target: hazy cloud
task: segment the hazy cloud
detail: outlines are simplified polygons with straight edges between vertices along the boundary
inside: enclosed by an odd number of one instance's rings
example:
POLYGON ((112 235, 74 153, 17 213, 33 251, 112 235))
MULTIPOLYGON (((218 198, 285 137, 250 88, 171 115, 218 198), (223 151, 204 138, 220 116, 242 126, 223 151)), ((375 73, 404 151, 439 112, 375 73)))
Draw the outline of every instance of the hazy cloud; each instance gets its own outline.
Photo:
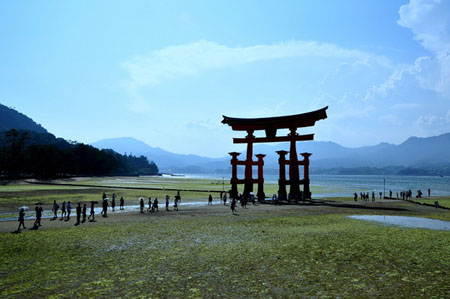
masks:
POLYGON ((313 41, 296 41, 267 45, 259 45, 244 47, 231 47, 208 41, 199 41, 193 43, 168 47, 151 52, 147 55, 136 56, 126 61, 122 65, 130 77, 124 84, 129 91, 134 91, 145 86, 158 84, 164 81, 177 76, 195 75, 200 72, 215 69, 234 67, 260 61, 298 57, 324 57, 349 58, 363 64, 373 63, 388 64, 387 58, 356 50, 345 49, 331 43, 320 43, 313 41))
POLYGON ((402 110, 407 109, 411 109, 419 107, 420 106, 416 103, 399 103, 391 106, 392 109, 397 109, 402 110))
POLYGON ((423 47, 433 53, 433 57, 429 58, 427 62, 427 72, 422 72, 418 73, 419 79, 422 83, 427 85, 438 92, 448 93, 450 89, 450 1, 432 0, 411 0, 410 3, 402 6, 399 11, 400 18, 398 24, 411 30, 414 34, 416 39, 421 43, 423 47))

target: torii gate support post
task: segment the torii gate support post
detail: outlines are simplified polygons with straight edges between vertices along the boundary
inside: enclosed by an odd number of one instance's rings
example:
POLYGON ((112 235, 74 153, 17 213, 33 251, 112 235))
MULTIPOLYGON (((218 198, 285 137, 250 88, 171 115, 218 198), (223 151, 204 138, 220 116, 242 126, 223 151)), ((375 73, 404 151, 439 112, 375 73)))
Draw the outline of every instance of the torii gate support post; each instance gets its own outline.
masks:
POLYGON ((264 183, 263 170, 264 162, 263 158, 267 155, 262 154, 258 154, 254 156, 256 156, 258 160, 257 159, 258 171, 258 189, 257 193, 258 201, 263 202, 265 199, 264 187, 264 183))
POLYGON ((247 144, 247 151, 246 155, 245 168, 244 189, 243 196, 247 198, 252 191, 253 193, 253 180, 252 176, 253 156, 253 140, 255 137, 253 134, 254 130, 249 130, 247 131, 248 135, 246 136, 247 144))
POLYGON ((313 154, 309 153, 301 153, 304 159, 303 158, 304 174, 304 190, 303 195, 305 199, 311 199, 310 185, 309 170, 309 157, 313 154))
POLYGON ((231 152, 228 154, 232 157, 231 161, 232 169, 232 176, 230 181, 231 185, 231 189, 230 196, 232 198, 238 198, 238 192, 237 185, 238 181, 237 172, 238 159, 237 157, 241 154, 237 152, 231 152))
POLYGON ((286 160, 286 156, 288 152, 283 150, 282 150, 275 152, 280 155, 279 156, 278 163, 279 161, 279 175, 278 186, 279 184, 278 194, 279 200, 286 200, 287 196, 286 187, 286 174, 285 170, 286 160))
POLYGON ((290 132, 289 137, 290 137, 289 168, 289 172, 290 190, 289 194, 291 199, 299 199, 300 193, 299 182, 300 184, 299 177, 299 171, 297 154, 296 147, 296 137, 297 135, 295 126, 294 128, 290 128, 290 132))

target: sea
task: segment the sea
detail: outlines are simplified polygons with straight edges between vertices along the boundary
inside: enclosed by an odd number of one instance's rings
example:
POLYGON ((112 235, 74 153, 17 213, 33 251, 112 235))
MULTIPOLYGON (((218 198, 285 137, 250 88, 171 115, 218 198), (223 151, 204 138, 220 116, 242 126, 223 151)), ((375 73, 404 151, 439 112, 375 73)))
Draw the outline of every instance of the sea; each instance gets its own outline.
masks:
MULTIPOLYGON (((398 191, 399 195, 401 191, 411 190, 415 197, 419 189, 423 192, 423 196, 428 196, 428 188, 431 192, 431 196, 450 196, 450 177, 446 176, 442 177, 438 176, 418 176, 380 175, 310 175, 310 182, 311 186, 317 186, 316 190, 313 195, 315 197, 352 197, 353 193, 368 192, 375 192, 378 198, 380 192, 385 192, 386 195, 389 195, 389 190, 393 192, 395 198, 398 191)), ((231 177, 221 174, 177 174, 182 177, 191 178, 211 179, 219 182, 223 180, 228 182, 231 177)), ((266 175, 264 178, 266 183, 278 183, 278 176, 274 175, 266 175)))

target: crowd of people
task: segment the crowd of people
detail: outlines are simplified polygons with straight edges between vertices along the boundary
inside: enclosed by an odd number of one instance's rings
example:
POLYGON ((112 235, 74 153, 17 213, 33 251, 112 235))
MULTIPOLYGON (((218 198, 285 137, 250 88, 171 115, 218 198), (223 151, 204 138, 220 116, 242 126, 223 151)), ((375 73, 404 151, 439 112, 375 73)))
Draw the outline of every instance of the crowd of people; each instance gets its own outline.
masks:
MULTIPOLYGON (((396 192, 396 197, 394 198, 393 195, 394 195, 392 190, 389 190, 389 196, 385 196, 389 199, 396 199, 409 200, 412 198, 412 193, 411 189, 409 189, 404 191, 398 192, 396 192)), ((370 200, 370 193, 368 192, 366 193, 360 192, 359 196, 362 201, 369 202, 370 200)), ((416 198, 419 199, 423 198, 423 193, 420 189, 417 192, 416 198)), ((375 203, 376 197, 375 192, 373 191, 372 190, 371 197, 371 201, 375 203)), ((355 202, 358 200, 358 194, 355 192, 353 197, 355 202)), ((431 190, 432 189, 428 188, 428 198, 432 197, 431 196, 431 190)), ((379 199, 383 199, 383 193, 379 191, 379 199)))
MULTIPOLYGON (((88 214, 88 203, 77 203, 75 210, 76 214, 76 221, 74 225, 77 226, 86 222, 96 222, 95 217, 95 206, 100 203, 97 201, 90 201, 90 206, 89 217, 88 214)), ((71 201, 62 201, 61 206, 55 199, 52 206, 52 213, 53 217, 49 221, 61 220, 59 221, 70 221, 72 212, 72 205, 71 201)), ((117 197, 115 193, 113 193, 110 200, 105 193, 102 194, 101 207, 102 207, 100 215, 103 217, 108 217, 108 211, 109 207, 113 213, 116 209, 116 201, 117 197)), ((159 209, 159 203, 158 198, 154 198, 148 197, 146 213, 158 213, 159 209)), ((32 229, 36 230, 42 225, 41 222, 43 211, 42 203, 37 203, 35 208, 36 218, 32 229)), ((236 214, 236 207, 238 200, 243 208, 247 208, 248 199, 243 197, 240 195, 238 199, 232 199, 230 206, 232 213, 236 214)), ((21 229, 26 229, 25 224, 25 211, 28 207, 21 207, 19 210, 19 225, 16 232, 20 232, 21 229)), ((173 200, 173 210, 178 211, 181 200, 180 191, 178 191, 173 200)), ((140 196, 138 200, 140 213, 145 213, 145 198, 140 196)), ((222 205, 227 205, 227 200, 228 200, 226 192, 221 192, 219 197, 222 205)), ((170 212, 170 196, 166 194, 165 201, 165 210, 170 212)), ((119 200, 119 210, 125 210, 125 200, 122 195, 119 200)), ((208 205, 212 205, 213 197, 210 193, 208 199, 208 205)), ((255 204, 254 196, 249 199, 255 204)))
MULTIPOLYGON (((99 201, 90 201, 90 213, 87 217, 87 203, 78 203, 75 209, 76 213, 76 223, 73 225, 77 226, 87 221, 92 222, 96 222, 95 217, 95 206, 99 201)), ((71 201, 66 202, 65 199, 61 204, 61 208, 55 199, 52 208, 53 216, 50 220, 70 221, 71 217, 72 207, 71 201), (57 214, 60 210, 60 215, 57 214)), ((239 194, 238 198, 231 198, 230 209, 234 215, 236 212, 236 206, 239 201, 242 208, 246 209, 249 200, 254 205, 257 203, 253 194, 247 197, 239 194)), ((106 193, 102 193, 102 206, 101 217, 108 217, 108 209, 110 206, 113 213, 116 208, 116 201, 117 195, 113 193, 110 202, 106 193)), ((36 219, 31 229, 37 230, 42 225, 41 222, 43 211, 42 203, 37 203, 35 209, 36 215, 36 219)), ((158 198, 153 199, 149 197, 147 203, 148 207, 146 211, 149 213, 157 213, 159 210, 159 203, 158 198)), ((376 197, 375 191, 370 192, 360 192, 359 197, 362 201, 369 202, 370 200, 375 203, 376 197)), ((20 207, 18 216, 19 225, 17 231, 20 232, 21 228, 26 229, 25 224, 25 209, 28 207, 20 207)), ((409 190, 398 192, 396 194, 396 198, 406 200, 411 199, 413 191, 409 190)), ((181 200, 180 191, 178 191, 174 198, 173 205, 173 210, 178 211, 181 200)), ((219 196, 221 204, 227 205, 227 192, 220 192, 219 196)), ((145 213, 145 204, 144 197, 140 197, 139 200, 140 213, 145 213)), ((165 201, 165 210, 170 212, 170 196, 166 194, 165 201)), ((119 200, 119 210, 124 210, 125 200, 122 195, 119 200)), ((208 200, 208 206, 212 206, 213 200, 213 196, 209 193, 208 200)), ((422 198, 423 194, 421 190, 418 190, 416 198, 422 198)), ((355 191, 354 196, 354 202, 358 201, 358 195, 355 191)), ((393 192, 389 189, 389 198, 393 198, 393 192)), ((379 191, 379 199, 382 199, 383 193, 379 191)), ((428 197, 431 197, 431 189, 428 189, 428 197)), ((277 201, 276 195, 274 195, 275 201, 277 201)))

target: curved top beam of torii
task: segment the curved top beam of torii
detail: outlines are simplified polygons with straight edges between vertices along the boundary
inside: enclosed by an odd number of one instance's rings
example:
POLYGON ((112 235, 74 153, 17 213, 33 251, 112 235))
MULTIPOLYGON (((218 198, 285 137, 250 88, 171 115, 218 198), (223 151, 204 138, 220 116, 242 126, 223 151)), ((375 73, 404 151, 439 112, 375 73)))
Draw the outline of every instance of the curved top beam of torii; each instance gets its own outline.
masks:
POLYGON ((270 131, 280 129, 286 129, 304 127, 314 126, 316 121, 328 118, 327 117, 326 111, 329 107, 327 106, 323 108, 315 111, 300 114, 284 116, 275 117, 259 118, 238 118, 228 117, 223 115, 222 123, 227 124, 232 127, 232 130, 242 131, 257 130, 263 130, 270 131))

